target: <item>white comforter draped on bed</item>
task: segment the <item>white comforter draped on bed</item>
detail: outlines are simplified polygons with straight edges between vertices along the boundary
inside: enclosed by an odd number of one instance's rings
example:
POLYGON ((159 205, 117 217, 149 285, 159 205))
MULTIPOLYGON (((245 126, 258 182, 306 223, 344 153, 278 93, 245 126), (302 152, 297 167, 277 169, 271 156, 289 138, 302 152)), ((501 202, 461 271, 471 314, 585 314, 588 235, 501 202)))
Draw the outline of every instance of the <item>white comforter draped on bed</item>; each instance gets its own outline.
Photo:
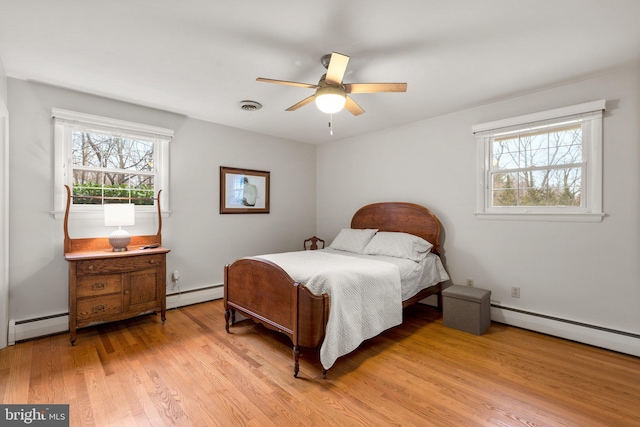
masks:
POLYGON ((386 262, 345 256, 319 251, 304 251, 265 255, 258 257, 274 262, 284 269, 295 281, 302 283, 315 295, 328 294, 330 299, 330 310, 325 337, 320 350, 320 361, 325 369, 329 369, 340 356, 347 354, 357 348, 362 342, 379 334, 385 330, 402 323, 402 306, 400 272, 397 266, 386 262))

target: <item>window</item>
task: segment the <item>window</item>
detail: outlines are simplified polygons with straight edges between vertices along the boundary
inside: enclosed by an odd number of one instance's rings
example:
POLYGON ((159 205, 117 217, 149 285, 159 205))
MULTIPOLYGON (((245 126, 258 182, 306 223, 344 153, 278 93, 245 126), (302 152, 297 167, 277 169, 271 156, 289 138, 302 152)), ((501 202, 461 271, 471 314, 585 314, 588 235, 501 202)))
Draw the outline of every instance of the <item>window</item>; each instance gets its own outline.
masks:
POLYGON ((477 141, 478 157, 478 187, 476 215, 480 218, 586 221, 601 221, 603 216, 602 209, 602 112, 605 107, 605 100, 594 102, 473 126, 477 141))
POLYGON ((102 212, 96 205, 117 202, 130 202, 136 204, 138 212, 153 211, 156 203, 153 199, 161 189, 161 206, 164 212, 168 212, 168 144, 173 135, 172 130, 57 109, 53 109, 56 167, 54 212, 58 217, 63 213, 66 200, 65 184, 72 189, 72 212, 102 212))

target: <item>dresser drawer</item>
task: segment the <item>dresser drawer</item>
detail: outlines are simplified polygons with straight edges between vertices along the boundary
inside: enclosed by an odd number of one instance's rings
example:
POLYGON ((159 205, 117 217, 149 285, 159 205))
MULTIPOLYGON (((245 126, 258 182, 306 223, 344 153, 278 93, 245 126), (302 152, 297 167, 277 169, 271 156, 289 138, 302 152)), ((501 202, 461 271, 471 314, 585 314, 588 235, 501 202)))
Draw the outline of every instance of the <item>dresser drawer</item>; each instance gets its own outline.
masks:
POLYGON ((132 257, 131 261, 133 262, 132 270, 138 270, 151 268, 163 265, 165 261, 165 254, 157 254, 155 255, 138 256, 132 257))
POLYGON ((110 275, 90 275, 77 278, 76 287, 76 294, 77 298, 92 297, 108 294, 117 293, 122 293, 122 274, 112 274, 110 275))
POLYGON ((95 274, 100 274, 122 272, 144 269, 163 265, 165 261, 165 254, 155 254, 153 255, 148 255, 127 257, 119 258, 101 259, 78 261, 76 267, 76 276, 95 274))
POLYGON ((123 307, 122 295, 118 294, 114 295, 109 295, 101 297, 78 299, 77 302, 77 311, 76 318, 78 323, 94 321, 103 321, 111 315, 122 313, 123 307))

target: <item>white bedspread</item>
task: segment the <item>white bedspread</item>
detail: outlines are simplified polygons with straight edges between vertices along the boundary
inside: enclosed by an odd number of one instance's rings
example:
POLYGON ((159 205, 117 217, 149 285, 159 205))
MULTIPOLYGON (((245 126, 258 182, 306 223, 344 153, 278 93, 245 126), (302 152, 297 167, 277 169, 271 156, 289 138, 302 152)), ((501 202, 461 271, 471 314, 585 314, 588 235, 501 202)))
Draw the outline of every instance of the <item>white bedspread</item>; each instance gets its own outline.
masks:
POLYGON ((356 349, 362 342, 379 334, 385 330, 402 323, 402 305, 400 275, 397 265, 386 262, 351 257, 320 251, 303 251, 264 255, 258 257, 274 262, 284 269, 295 281, 302 283, 313 293, 317 295, 328 294, 330 299, 330 310, 325 337, 320 350, 320 361, 325 369, 329 369, 338 358, 356 349))

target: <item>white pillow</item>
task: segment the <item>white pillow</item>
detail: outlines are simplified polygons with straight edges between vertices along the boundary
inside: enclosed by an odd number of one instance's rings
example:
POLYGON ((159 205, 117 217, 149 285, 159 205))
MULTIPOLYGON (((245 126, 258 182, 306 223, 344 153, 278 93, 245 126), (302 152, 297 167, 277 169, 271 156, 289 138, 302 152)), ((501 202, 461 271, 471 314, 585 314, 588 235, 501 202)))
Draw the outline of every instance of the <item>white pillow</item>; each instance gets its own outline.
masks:
POLYGON ((350 229, 344 228, 333 241, 329 247, 333 249, 362 254, 365 247, 373 237, 377 231, 377 229, 350 229))
POLYGON ((378 232, 366 246, 363 253, 369 255, 381 255, 407 259, 419 262, 428 254, 433 246, 431 243, 417 236, 411 234, 399 232, 378 232))

